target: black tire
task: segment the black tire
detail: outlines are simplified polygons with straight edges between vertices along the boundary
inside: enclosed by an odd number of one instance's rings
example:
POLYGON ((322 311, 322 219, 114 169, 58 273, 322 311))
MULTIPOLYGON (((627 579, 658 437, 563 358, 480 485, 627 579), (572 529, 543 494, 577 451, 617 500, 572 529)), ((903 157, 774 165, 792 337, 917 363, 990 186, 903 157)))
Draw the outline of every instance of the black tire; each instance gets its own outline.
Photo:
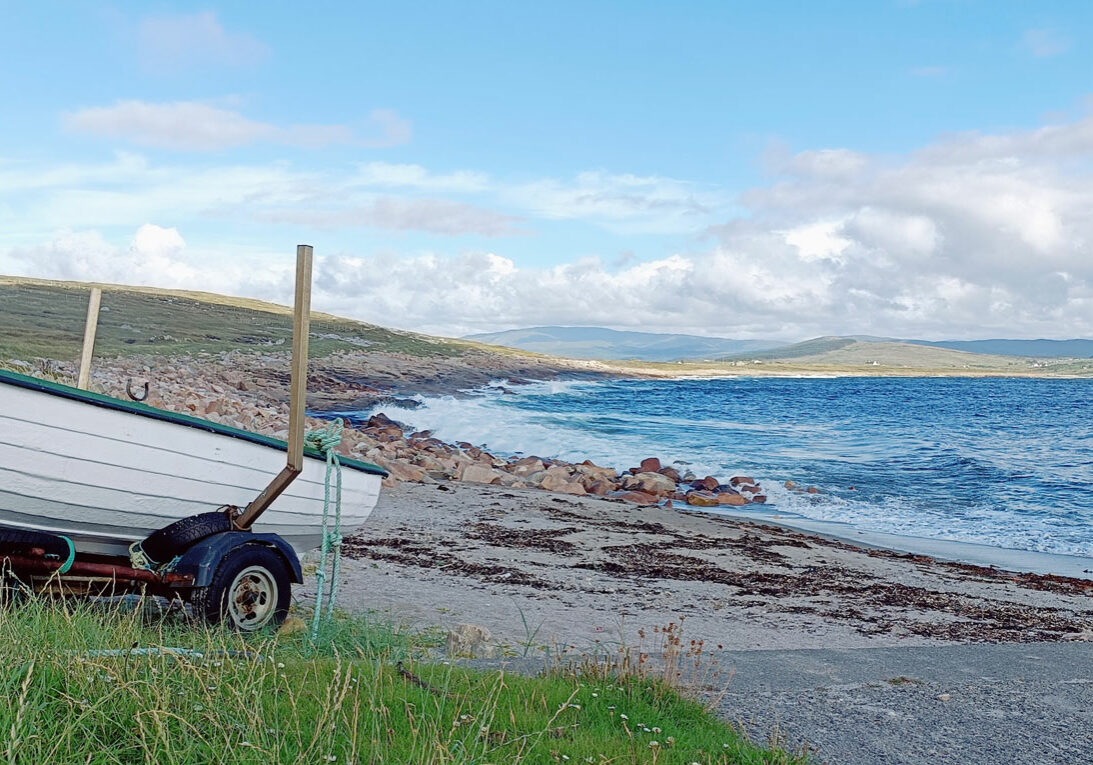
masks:
POLYGON ((158 564, 164 564, 197 542, 215 534, 232 530, 232 523, 227 514, 219 511, 203 513, 178 520, 152 533, 141 544, 141 548, 147 557, 158 564))
POLYGON ((291 596, 291 579, 289 570, 282 556, 270 547, 255 543, 246 543, 231 550, 219 563, 208 586, 194 591, 190 600, 195 617, 213 625, 222 623, 238 631, 251 632, 265 628, 279 626, 287 617, 291 596))

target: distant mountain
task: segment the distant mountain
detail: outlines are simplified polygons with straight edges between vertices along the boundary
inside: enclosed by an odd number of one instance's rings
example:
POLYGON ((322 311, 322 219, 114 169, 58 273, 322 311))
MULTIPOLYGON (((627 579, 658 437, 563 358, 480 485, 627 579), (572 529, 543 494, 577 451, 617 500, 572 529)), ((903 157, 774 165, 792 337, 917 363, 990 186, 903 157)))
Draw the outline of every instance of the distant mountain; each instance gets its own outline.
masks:
POLYGON ((989 339, 966 341, 936 341, 906 340, 902 342, 976 353, 1044 358, 1093 358, 1093 340, 1085 339, 1055 340, 1044 339, 1028 340, 989 339))
POLYGON ((665 334, 615 330, 595 327, 567 327, 549 326, 470 335, 463 339, 552 355, 586 359, 636 359, 650 361, 704 360, 778 347, 784 343, 776 341, 744 340, 676 334, 665 334))

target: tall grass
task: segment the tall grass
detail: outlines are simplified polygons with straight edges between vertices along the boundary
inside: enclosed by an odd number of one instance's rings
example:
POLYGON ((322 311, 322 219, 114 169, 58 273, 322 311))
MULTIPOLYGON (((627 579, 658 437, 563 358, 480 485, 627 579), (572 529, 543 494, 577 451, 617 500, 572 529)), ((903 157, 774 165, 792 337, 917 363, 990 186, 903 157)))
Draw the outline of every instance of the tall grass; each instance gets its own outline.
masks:
POLYGON ((484 763, 791 763, 793 757, 751 744, 700 706, 655 680, 562 672, 536 678, 473 670, 420 660, 421 637, 384 626, 346 618, 335 624, 319 646, 310 646, 304 634, 242 637, 227 632, 197 630, 179 618, 150 620, 142 611, 34 598, 0 612, 0 756, 9 763, 484 763))

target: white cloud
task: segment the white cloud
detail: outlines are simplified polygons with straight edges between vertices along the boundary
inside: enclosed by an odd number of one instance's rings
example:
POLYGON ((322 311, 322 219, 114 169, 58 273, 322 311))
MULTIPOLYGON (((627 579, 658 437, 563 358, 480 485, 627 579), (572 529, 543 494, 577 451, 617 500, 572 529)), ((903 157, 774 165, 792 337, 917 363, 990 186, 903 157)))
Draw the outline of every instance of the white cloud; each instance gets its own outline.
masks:
POLYGON ((1055 30, 1044 28, 1034 28, 1026 31, 1021 38, 1020 47, 1034 57, 1043 58, 1058 56, 1069 51, 1071 47, 1071 42, 1069 38, 1055 30))
POLYGON ((461 192, 480 192, 489 188, 490 182, 486 174, 470 171, 457 171, 445 174, 433 174, 424 167, 416 164, 396 164, 381 162, 372 162, 361 165, 355 182, 363 186, 418 189, 430 191, 461 192))
POLYGON ((449 236, 472 234, 494 237, 523 233, 513 225, 519 221, 517 217, 457 201, 438 199, 406 198, 380 196, 363 205, 333 209, 300 209, 288 207, 263 213, 260 217, 271 222, 301 224, 323 228, 334 227, 364 227, 408 231, 419 231, 449 236))
POLYGON ((110 106, 84 108, 63 116, 63 124, 69 131, 128 141, 143 146, 182 151, 214 151, 260 142, 306 147, 320 147, 328 145, 348 145, 369 148, 382 148, 408 143, 412 131, 410 123, 391 110, 378 108, 371 113, 368 123, 379 132, 371 136, 358 136, 350 126, 305 124, 282 127, 249 119, 236 111, 199 102, 179 102, 159 103, 131 100, 118 102, 110 106))
MULTIPOLYGON (((924 337, 1093 336, 1093 119, 1000 135, 954 134, 905 155, 876 155, 839 149, 802 152, 777 162, 778 178, 738 197, 747 214, 705 229, 705 240, 690 240, 695 250, 644 261, 585 259, 532 269, 507 256, 502 245, 493 252, 460 251, 318 254, 316 307, 394 326, 450 333, 534 324, 588 324, 754 337, 796 338, 824 334, 869 334, 924 337)), ((579 217, 604 225, 649 225, 686 230, 709 220, 722 195, 697 196, 692 185, 668 179, 589 173, 567 184, 553 179, 514 188, 473 173, 437 174, 417 165, 368 164, 343 175, 298 173, 287 166, 209 168, 152 166, 130 155, 96 167, 57 167, 50 176, 62 189, 40 188, 34 168, 0 166, 0 198, 15 207, 4 223, 27 219, 23 199, 49 199, 33 216, 91 229, 116 223, 164 220, 164 209, 193 216, 212 209, 239 220, 278 219, 313 225, 386 227, 443 233, 516 233, 512 217, 460 201, 395 195, 393 191, 491 194, 512 204, 520 195, 542 224, 579 217)), ((143 266, 93 233, 64 234, 39 247, 23 247, 0 264, 15 262, 23 271, 81 278, 103 278, 103 272, 155 284, 192 286, 194 268, 207 287, 285 300, 288 254, 259 268, 214 245, 182 251, 178 235, 160 230, 135 238, 129 248, 142 254, 143 266)))
POLYGON ((503 193, 505 199, 539 216, 550 219, 581 219, 596 222, 609 229, 621 232, 663 233, 693 231, 715 210, 726 205, 724 195, 684 181, 663 177, 597 172, 582 172, 572 181, 546 179, 507 188, 503 193))
POLYGON ((148 17, 140 21, 137 28, 138 55, 146 67, 158 71, 174 71, 211 65, 250 66, 265 60, 270 52, 267 46, 246 33, 229 32, 222 26, 215 13, 205 11, 186 15, 148 17))

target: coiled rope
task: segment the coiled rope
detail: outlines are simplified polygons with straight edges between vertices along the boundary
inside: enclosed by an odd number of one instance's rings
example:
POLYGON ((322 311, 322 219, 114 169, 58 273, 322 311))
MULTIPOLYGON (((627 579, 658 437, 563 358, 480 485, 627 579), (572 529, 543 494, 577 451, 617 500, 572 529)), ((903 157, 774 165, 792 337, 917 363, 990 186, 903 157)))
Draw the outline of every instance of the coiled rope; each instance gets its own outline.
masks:
POLYGON ((344 421, 339 418, 329 423, 326 427, 307 432, 304 443, 322 453, 326 460, 326 469, 322 523, 322 537, 320 561, 316 575, 317 585, 314 611, 311 628, 311 640, 316 640, 323 617, 323 600, 327 599, 326 612, 327 619, 332 615, 337 595, 340 566, 341 528, 342 467, 335 449, 341 443, 344 421), (334 479, 333 521, 330 517, 332 475, 334 479), (327 587, 327 568, 330 569, 329 587, 327 587))

